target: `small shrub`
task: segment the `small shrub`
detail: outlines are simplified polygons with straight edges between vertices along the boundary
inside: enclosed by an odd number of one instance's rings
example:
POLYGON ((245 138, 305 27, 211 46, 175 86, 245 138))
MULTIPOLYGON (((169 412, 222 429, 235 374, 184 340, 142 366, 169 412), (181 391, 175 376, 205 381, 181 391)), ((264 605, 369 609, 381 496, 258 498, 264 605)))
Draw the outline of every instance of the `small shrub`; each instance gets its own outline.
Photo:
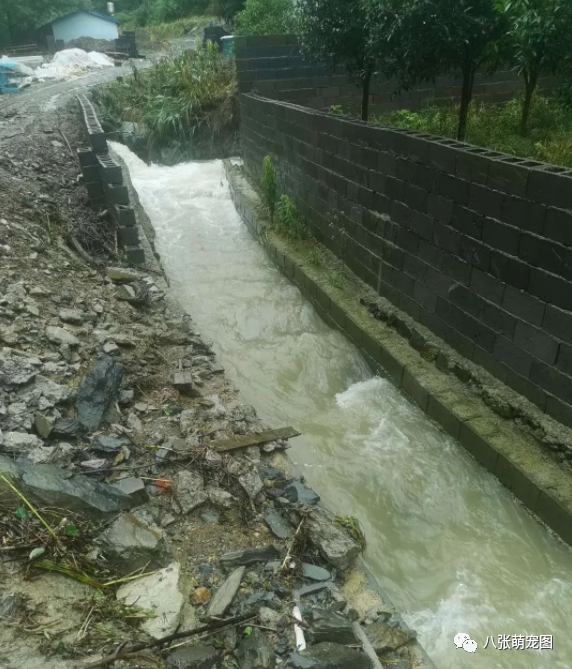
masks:
POLYGON ((247 0, 244 9, 236 15, 235 21, 236 27, 235 34, 240 35, 252 35, 285 34, 296 32, 297 23, 293 0, 247 0))
POLYGON ((286 195, 282 195, 277 202, 276 211, 276 220, 279 226, 292 237, 301 239, 306 236, 306 230, 301 215, 292 199, 286 195))
POLYGON ((267 156, 263 159, 261 181, 261 185, 264 202, 270 217, 272 223, 274 221, 277 199, 277 194, 276 173, 270 156, 267 156))

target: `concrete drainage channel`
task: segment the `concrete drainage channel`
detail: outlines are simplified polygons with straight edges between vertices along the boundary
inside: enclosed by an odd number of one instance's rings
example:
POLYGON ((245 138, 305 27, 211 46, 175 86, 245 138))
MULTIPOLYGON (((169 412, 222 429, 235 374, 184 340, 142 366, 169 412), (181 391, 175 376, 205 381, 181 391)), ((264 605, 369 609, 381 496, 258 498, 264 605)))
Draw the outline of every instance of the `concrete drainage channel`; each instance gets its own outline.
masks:
POLYGON ((136 223, 134 210, 130 202, 129 191, 123 182, 122 169, 109 154, 106 137, 92 104, 85 95, 79 95, 78 99, 89 140, 90 147, 78 149, 78 157, 90 202, 93 208, 107 208, 112 216, 116 226, 118 243, 124 251, 127 261, 132 264, 141 265, 145 263, 145 253, 140 244, 139 232, 136 223))
MULTIPOLYGON (((353 666, 382 668, 374 649, 392 659, 392 665, 400 669, 433 669, 434 665, 415 638, 415 634, 409 629, 363 563, 350 570, 350 562, 340 560, 336 567, 340 574, 346 569, 346 578, 340 578, 337 585, 332 581, 310 585, 297 591, 300 605, 308 613, 320 599, 325 591, 331 591, 331 596, 336 600, 335 615, 350 608, 351 630, 346 630, 346 640, 338 642, 362 646, 371 659, 367 660, 363 654, 346 648, 346 656, 337 657, 338 650, 332 647, 331 656, 325 657, 333 668, 353 666), (377 640, 369 639, 357 619, 376 625, 386 636, 377 640)), ((154 252, 153 240, 148 238, 148 223, 139 205, 137 194, 132 192, 129 174, 123 174, 121 166, 110 155, 106 138, 93 107, 85 96, 79 96, 79 100, 90 144, 89 148, 81 149, 78 154, 90 201, 94 207, 107 208, 111 213, 117 226, 118 239, 130 262, 140 264, 145 263, 145 252, 149 245, 154 252)), ((315 529, 318 533, 325 532, 324 539, 338 552, 344 550, 344 532, 324 525, 315 529)), ((291 658, 291 667, 321 667, 318 658, 311 660, 312 647, 308 657, 291 658)), ((325 511, 316 510, 316 514, 331 515, 325 511)), ((317 636, 314 642, 317 654, 319 645, 317 636)), ((356 542, 352 541, 356 550, 354 557, 359 553, 356 542)), ((335 633, 328 635, 333 642, 335 633)), ((333 621, 326 620, 324 624, 329 625, 333 621)), ((274 665, 265 664, 260 666, 269 667, 274 665)), ((252 666, 241 662, 241 666, 252 666)))

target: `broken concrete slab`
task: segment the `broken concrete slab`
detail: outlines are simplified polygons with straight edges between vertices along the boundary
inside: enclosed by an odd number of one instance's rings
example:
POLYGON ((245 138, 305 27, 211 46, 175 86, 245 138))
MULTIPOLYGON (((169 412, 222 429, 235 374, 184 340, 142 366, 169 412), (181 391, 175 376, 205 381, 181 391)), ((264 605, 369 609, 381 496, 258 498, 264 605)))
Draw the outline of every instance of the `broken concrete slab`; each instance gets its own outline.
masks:
POLYGON ((173 479, 173 488, 175 498, 180 508, 183 513, 188 513, 203 504, 208 500, 208 495, 205 489, 203 478, 197 473, 192 471, 182 470, 175 475, 173 479))
POLYGON ((309 539, 318 549, 323 558, 335 567, 341 570, 345 570, 353 564, 362 551, 360 545, 355 541, 336 523, 332 514, 321 508, 315 508, 307 515, 306 522, 309 539))
POLYGON ((172 385, 182 394, 191 397, 200 397, 202 392, 197 388, 192 375, 192 372, 188 371, 177 371, 172 376, 172 385))
POLYGON ((141 626, 142 630, 156 639, 166 636, 175 632, 181 624, 184 599, 179 587, 180 571, 180 563, 174 563, 153 574, 122 585, 119 589, 116 596, 119 601, 124 601, 127 606, 136 606, 142 609, 154 612, 155 617, 146 619, 141 626))
POLYGON ((79 424, 88 432, 92 432, 98 429, 109 406, 115 399, 118 393, 123 373, 123 365, 113 357, 101 353, 96 359, 91 372, 82 379, 78 391, 76 402, 76 418, 79 424))
POLYGON ((215 593, 209 605, 207 612, 207 617, 219 617, 223 615, 232 602, 240 586, 246 567, 243 566, 236 569, 226 580, 215 593))
POLYGON ((149 570, 163 567, 172 561, 172 554, 163 531, 157 526, 131 513, 125 513, 120 516, 99 536, 98 540, 109 562, 115 566, 121 573, 127 574, 144 567, 149 570))

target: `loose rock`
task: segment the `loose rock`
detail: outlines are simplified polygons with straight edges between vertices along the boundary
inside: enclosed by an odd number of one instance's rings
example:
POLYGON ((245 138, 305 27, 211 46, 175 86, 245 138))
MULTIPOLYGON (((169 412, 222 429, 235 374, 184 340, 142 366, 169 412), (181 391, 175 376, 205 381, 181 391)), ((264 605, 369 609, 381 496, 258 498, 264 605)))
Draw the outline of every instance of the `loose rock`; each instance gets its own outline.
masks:
POLYGON ((266 635, 258 628, 254 628, 251 635, 243 639, 238 648, 236 653, 240 669, 273 669, 276 665, 276 658, 270 641, 266 635))
POLYGON ((365 632, 376 653, 380 656, 390 651, 394 651, 398 649, 416 638, 416 633, 412 630, 405 630, 398 627, 394 627, 382 622, 376 622, 369 625, 365 628, 365 632))
POLYGON ((167 669, 217 669, 221 655, 220 651, 212 647, 201 644, 180 648, 170 653, 167 657, 167 669))
POLYGON ((356 643, 356 638, 353 630, 351 621, 340 613, 318 609, 313 609, 312 614, 313 623, 311 627, 315 643, 328 642, 350 645, 356 643))
POLYGON ((244 566, 236 569, 226 580, 217 591, 212 599, 207 612, 207 617, 221 617, 226 611, 232 602, 240 586, 245 569, 244 566))
POLYGON ((124 601, 127 606, 136 606, 143 609, 151 610, 155 613, 155 617, 149 618, 141 625, 141 629, 151 636, 157 639, 175 632, 181 622, 184 599, 179 587, 180 569, 179 563, 174 563, 154 574, 122 585, 116 595, 118 600, 124 601))
POLYGON ((318 549, 323 558, 335 567, 341 570, 345 570, 352 565, 359 555, 361 551, 359 544, 352 539, 345 531, 336 524, 332 515, 324 509, 316 508, 307 516, 308 535, 311 541, 318 549))
POLYGON ((113 524, 100 535, 99 540, 108 559, 121 572, 126 574, 147 566, 149 570, 164 567, 172 558, 172 554, 169 548, 163 531, 158 527, 133 514, 122 514, 113 524))
POLYGON ((234 566, 255 564, 261 562, 266 562, 276 560, 280 555, 279 551, 273 546, 267 546, 265 547, 248 549, 235 551, 227 553, 221 557, 221 561, 224 565, 229 567, 234 566))
POLYGON ((206 502, 208 498, 208 495, 204 488, 204 482, 202 477, 195 472, 183 470, 176 474, 173 480, 175 497, 183 513, 188 513, 206 502))
POLYGON ((46 329, 46 335, 49 341, 58 345, 66 345, 73 348, 79 346, 81 342, 77 337, 68 330, 64 328, 52 326, 48 326, 46 329))
POLYGON ((278 538, 284 540, 292 536, 292 530, 287 522, 277 510, 272 507, 267 507, 263 518, 273 534, 278 538))
POLYGON ((80 383, 76 403, 76 417, 79 424, 89 432, 97 430, 109 405, 114 401, 119 389, 123 373, 123 365, 114 358, 107 355, 101 354, 97 358, 90 374, 84 377, 80 383))

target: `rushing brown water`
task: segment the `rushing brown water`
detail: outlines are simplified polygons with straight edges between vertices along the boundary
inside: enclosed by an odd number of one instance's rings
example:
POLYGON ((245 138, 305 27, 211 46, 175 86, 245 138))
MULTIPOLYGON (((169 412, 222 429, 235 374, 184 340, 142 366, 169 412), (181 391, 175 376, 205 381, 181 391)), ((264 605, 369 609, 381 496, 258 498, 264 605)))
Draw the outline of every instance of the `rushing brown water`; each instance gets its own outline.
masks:
POLYGON ((132 180, 157 232, 157 245, 176 298, 192 316, 202 332, 213 340, 216 353, 244 397, 270 426, 292 424, 305 434, 292 442, 291 456, 330 509, 358 516, 367 534, 366 562, 411 626, 417 629, 421 642, 439 669, 569 669, 572 665, 572 636, 569 631, 572 614, 572 552, 541 527, 503 487, 386 380, 373 377, 357 349, 323 323, 297 289, 281 275, 243 225, 231 201, 221 161, 182 164, 174 167, 147 166, 122 145, 114 147, 130 168, 132 180), (475 654, 456 648, 452 638, 464 631, 478 644, 475 654), (540 635, 553 636, 553 650, 517 647, 536 644, 540 635))

